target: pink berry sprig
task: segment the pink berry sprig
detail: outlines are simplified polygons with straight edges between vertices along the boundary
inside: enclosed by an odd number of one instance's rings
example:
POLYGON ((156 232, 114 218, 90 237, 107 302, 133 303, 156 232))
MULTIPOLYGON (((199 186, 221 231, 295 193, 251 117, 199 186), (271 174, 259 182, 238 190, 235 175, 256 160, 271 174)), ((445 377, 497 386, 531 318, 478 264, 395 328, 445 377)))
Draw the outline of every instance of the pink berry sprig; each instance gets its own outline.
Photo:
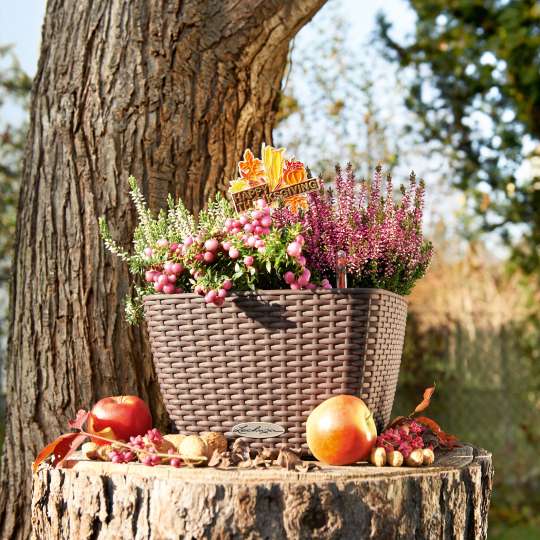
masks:
POLYGON ((118 450, 112 449, 108 454, 109 459, 114 463, 128 463, 133 461, 136 459, 136 455, 133 451, 129 450, 118 450))
POLYGON ((331 288, 330 283, 325 279, 321 282, 314 281, 311 270, 306 267, 306 258, 303 253, 305 240, 297 226, 291 231, 275 225, 273 215, 275 211, 263 200, 258 200, 251 209, 224 220, 222 225, 213 230, 202 230, 185 238, 179 244, 169 244, 166 239, 160 239, 147 253, 151 261, 162 260, 165 255, 170 258, 164 263, 154 264, 145 274, 146 281, 153 284, 155 291, 168 294, 182 291, 178 286, 181 276, 183 287, 189 273, 194 293, 202 296, 208 305, 223 306, 231 290, 237 286, 243 289, 254 288, 260 284, 279 284, 271 275, 274 269, 278 269, 278 273, 291 289, 314 289, 318 287, 331 288))
POLYGON ((165 441, 162 435, 156 428, 150 430, 143 436, 130 437, 130 441, 126 443, 122 441, 111 440, 95 434, 91 434, 81 430, 81 433, 90 437, 114 446, 107 454, 112 463, 127 463, 137 461, 148 466, 154 466, 168 463, 175 467, 179 467, 183 465, 182 457, 169 448, 165 451, 162 451, 163 445, 165 441))
POLYGON ((408 458, 412 451, 416 449, 423 449, 425 446, 422 436, 426 428, 419 423, 413 421, 402 424, 394 428, 388 428, 377 437, 376 447, 383 447, 386 451, 397 450, 402 453, 404 458, 408 458))
POLYGON ((189 261, 194 263, 190 271, 196 281, 194 292, 204 297, 205 303, 221 307, 233 286, 233 281, 231 277, 225 277, 219 286, 211 288, 196 282, 206 275, 205 266, 213 264, 222 260, 231 267, 238 263, 251 273, 255 272, 255 255, 265 253, 266 247, 265 237, 270 234, 273 221, 271 215, 271 210, 264 200, 256 201, 255 209, 239 214, 237 218, 229 218, 225 220, 223 229, 209 238, 195 237, 190 243, 189 261), (246 256, 241 253, 247 251, 246 256))

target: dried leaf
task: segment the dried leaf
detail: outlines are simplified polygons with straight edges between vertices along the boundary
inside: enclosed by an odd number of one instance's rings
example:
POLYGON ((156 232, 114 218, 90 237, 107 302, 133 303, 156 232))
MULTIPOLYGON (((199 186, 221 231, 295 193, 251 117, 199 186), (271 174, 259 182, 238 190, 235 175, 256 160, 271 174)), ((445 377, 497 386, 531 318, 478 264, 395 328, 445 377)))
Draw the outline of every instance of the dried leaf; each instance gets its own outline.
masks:
POLYGON ((32 465, 33 472, 35 472, 42 462, 51 456, 54 458, 54 466, 56 467, 60 466, 67 458, 83 444, 87 437, 86 435, 79 433, 70 433, 68 434, 63 434, 41 450, 32 465))
POLYGON ((399 416, 390 421, 390 422, 386 427, 384 430, 398 426, 402 423, 406 421, 409 421, 410 419, 409 417, 399 416))
POLYGON ((299 457, 296 453, 291 450, 285 449, 281 449, 278 456, 276 460, 276 464, 289 470, 293 469, 298 465, 302 463, 301 459, 299 457))
POLYGON ((239 453, 248 453, 249 451, 249 444, 246 440, 242 439, 236 439, 233 443, 232 448, 232 452, 239 453))
POLYGON ((250 459, 242 461, 236 466, 240 469, 248 469, 253 468, 253 461, 250 459))
POLYGON ((415 420, 430 429, 436 437, 438 442, 439 446, 446 448, 452 448, 459 447, 460 445, 456 436, 449 434, 445 433, 437 423, 433 420, 427 417, 419 417, 415 420))
POLYGON ((429 407, 431 398, 433 395, 435 391, 435 385, 432 387, 430 387, 424 390, 423 396, 423 400, 417 405, 413 412, 410 416, 412 416, 417 413, 421 412, 425 410, 429 407))
POLYGON ((211 467, 217 467, 220 463, 222 459, 222 455, 218 450, 214 450, 208 462, 208 466, 211 467))
POLYGON ((225 469, 230 468, 232 465, 230 457, 230 455, 228 452, 224 452, 218 455, 212 456, 213 463, 216 463, 212 465, 209 464, 209 466, 218 467, 216 468, 225 469))
POLYGON ((259 455, 252 459, 252 463, 254 467, 262 468, 266 468, 268 465, 268 463, 260 453, 259 455))
POLYGON ((297 464, 295 468, 297 472, 308 472, 311 470, 320 470, 321 467, 317 464, 313 462, 307 461, 302 461, 301 464, 297 464))
POLYGON ((276 460, 279 454, 279 450, 275 448, 268 447, 264 447, 261 451, 261 457, 262 457, 266 460, 276 460))
POLYGON ((77 413, 76 417, 74 420, 68 421, 68 425, 71 429, 75 429, 82 430, 87 419, 89 415, 89 412, 85 411, 84 409, 80 409, 77 413))

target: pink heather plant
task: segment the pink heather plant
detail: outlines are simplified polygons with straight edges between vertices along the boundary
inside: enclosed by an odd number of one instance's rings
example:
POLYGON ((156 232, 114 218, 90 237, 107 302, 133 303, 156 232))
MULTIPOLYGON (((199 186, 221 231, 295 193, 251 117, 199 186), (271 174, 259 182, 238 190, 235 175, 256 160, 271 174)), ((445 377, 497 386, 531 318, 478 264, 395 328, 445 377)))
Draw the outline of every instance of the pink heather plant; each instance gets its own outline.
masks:
POLYGON ((422 218, 424 202, 424 182, 417 183, 415 175, 411 172, 408 188, 401 188, 401 201, 396 204, 393 199, 393 184, 390 175, 386 176, 385 189, 383 191, 383 178, 380 165, 376 169, 371 183, 364 181, 357 183, 350 163, 344 172, 336 166, 335 191, 329 190, 311 194, 309 208, 301 215, 295 215, 285 209, 275 212, 274 219, 281 224, 301 223, 305 243, 303 253, 306 259, 306 266, 313 272, 335 284, 337 255, 341 249, 345 252, 349 287, 370 287, 381 288, 404 295, 409 293, 417 279, 423 276, 429 264, 432 254, 432 245, 422 237, 422 218))

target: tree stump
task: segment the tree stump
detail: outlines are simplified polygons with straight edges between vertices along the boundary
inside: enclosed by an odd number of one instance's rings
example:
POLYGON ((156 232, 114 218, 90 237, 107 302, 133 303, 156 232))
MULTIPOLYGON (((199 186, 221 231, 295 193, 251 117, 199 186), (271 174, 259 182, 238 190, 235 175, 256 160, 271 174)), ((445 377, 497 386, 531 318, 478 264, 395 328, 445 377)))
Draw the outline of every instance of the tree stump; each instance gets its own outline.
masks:
POLYGON ((437 461, 435 466, 418 468, 377 468, 365 465, 342 467, 324 467, 320 470, 302 473, 279 469, 233 469, 150 467, 138 464, 121 465, 86 461, 72 461, 63 469, 43 468, 34 475, 32 511, 33 532, 36 539, 116 539, 120 540, 135 539, 303 539, 482 539, 487 537, 487 518, 492 486, 491 454, 468 447, 454 452, 437 461))

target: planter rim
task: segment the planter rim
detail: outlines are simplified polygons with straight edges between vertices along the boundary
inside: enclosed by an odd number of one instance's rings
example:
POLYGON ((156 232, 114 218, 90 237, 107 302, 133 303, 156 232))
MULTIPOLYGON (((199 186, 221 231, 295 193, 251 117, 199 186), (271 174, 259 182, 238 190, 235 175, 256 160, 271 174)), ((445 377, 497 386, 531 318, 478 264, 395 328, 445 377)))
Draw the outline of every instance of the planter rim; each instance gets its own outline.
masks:
MULTIPOLYGON (((381 288, 333 288, 331 289, 322 289, 312 290, 304 289, 300 290, 286 289, 258 289, 254 291, 231 291, 227 298, 236 297, 242 297, 256 295, 268 295, 275 296, 284 294, 291 295, 301 295, 306 296, 318 294, 347 294, 352 292, 363 293, 381 293, 398 298, 404 302, 408 303, 407 297, 381 288)), ((143 301, 150 300, 156 300, 182 298, 182 299, 191 298, 204 298, 196 293, 181 293, 169 294, 159 293, 144 296, 143 301)))

